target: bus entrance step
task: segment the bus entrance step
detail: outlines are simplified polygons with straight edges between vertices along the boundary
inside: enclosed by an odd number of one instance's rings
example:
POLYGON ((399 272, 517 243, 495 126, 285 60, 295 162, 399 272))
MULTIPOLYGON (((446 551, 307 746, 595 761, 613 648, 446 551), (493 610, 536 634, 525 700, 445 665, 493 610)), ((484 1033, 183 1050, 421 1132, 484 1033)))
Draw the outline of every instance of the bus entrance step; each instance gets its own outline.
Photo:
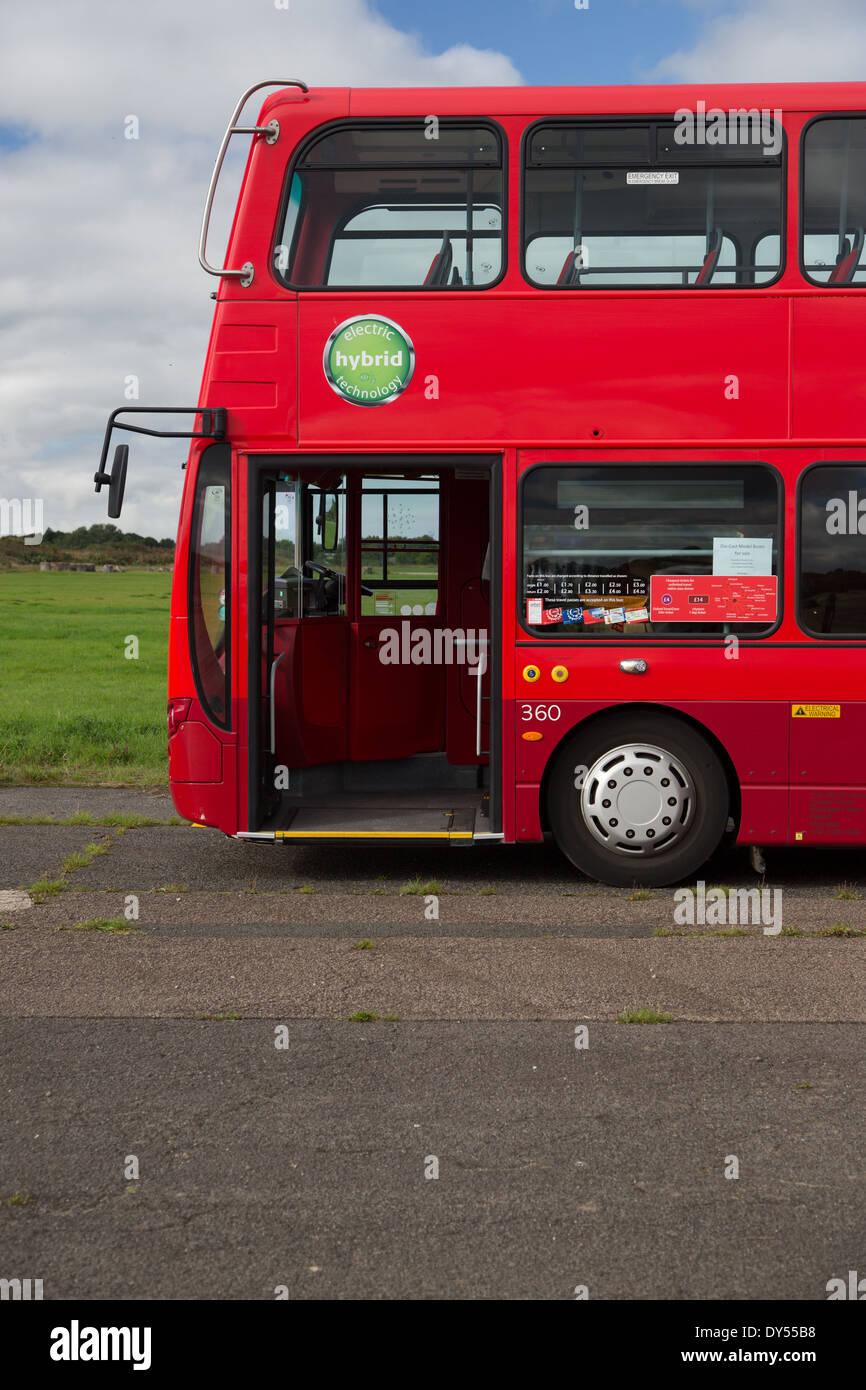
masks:
POLYGON ((357 807, 329 808, 306 807, 295 811, 287 828, 276 832, 278 838, 293 839, 348 838, 355 839, 416 839, 472 840, 474 812, 472 808, 422 809, 357 807))

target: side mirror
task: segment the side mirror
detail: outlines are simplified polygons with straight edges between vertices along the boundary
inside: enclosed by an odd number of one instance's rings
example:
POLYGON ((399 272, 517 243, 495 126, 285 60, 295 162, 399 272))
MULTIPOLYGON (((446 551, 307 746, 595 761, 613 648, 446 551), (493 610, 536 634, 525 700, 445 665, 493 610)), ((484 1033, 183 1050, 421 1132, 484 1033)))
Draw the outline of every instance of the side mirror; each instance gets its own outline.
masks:
POLYGON ((129 445, 117 445, 112 465, 109 487, 108 516, 113 519, 119 518, 121 513, 124 495, 129 451, 129 445))
POLYGON ((320 497, 318 527, 320 534, 320 541, 323 551, 330 553, 336 549, 338 537, 339 499, 338 493, 322 493, 320 497))
POLYGON ((113 519, 119 518, 122 508, 125 487, 129 450, 129 446, 124 444, 116 447, 110 474, 103 472, 98 472, 95 476, 96 490, 99 491, 104 484, 108 484, 109 489, 108 516, 113 519))

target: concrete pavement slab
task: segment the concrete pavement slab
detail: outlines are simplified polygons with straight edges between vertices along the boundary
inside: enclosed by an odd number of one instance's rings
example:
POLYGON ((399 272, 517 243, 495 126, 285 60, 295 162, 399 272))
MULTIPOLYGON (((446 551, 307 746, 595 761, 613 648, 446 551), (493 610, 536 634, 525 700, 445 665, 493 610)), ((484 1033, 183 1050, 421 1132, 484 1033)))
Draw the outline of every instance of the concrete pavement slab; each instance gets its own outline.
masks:
POLYGON ((573 1299, 576 1285, 586 1285, 591 1299, 720 1299, 825 1300, 827 1280, 862 1267, 866 1033, 853 1025, 590 1026, 588 1049, 576 1051, 569 1023, 290 1024, 286 1050, 274 1048, 277 1018, 246 1022, 115 1021, 19 1020, 0 1023, 6 1073, 0 1096, 0 1196, 29 1195, 28 1204, 0 1208, 3 1274, 43 1278, 46 1299, 273 1299, 280 1284, 295 1299, 573 1299), (138 1181, 123 1176, 131 1155, 139 1161, 138 1181), (739 1177, 724 1177, 737 1157, 739 1177))
MULTIPOLYGON (((339 936, 415 934, 422 938, 456 935, 635 937, 685 930, 677 925, 674 892, 660 889, 635 902, 627 890, 612 890, 601 896, 553 891, 531 895, 464 887, 460 892, 436 895, 432 905, 428 895, 352 890, 340 892, 314 890, 309 891, 208 893, 166 890, 136 894, 139 929, 161 936, 339 936)), ((73 927, 89 918, 123 918, 130 898, 120 892, 92 892, 79 889, 80 872, 70 878, 69 890, 47 900, 28 917, 28 925, 43 928, 73 927)), ((866 900, 839 902, 828 895, 824 900, 785 890, 780 921, 790 930, 809 931, 834 928, 866 931, 866 900)), ((758 899, 737 929, 761 935, 763 930, 758 899)))
POLYGON ((105 842, 108 833, 99 827, 78 827, 56 826, 47 827, 3 826, 0 830, 0 887, 22 889, 43 877, 56 878, 67 855, 83 850, 90 842, 105 842))
POLYGON ((156 819, 169 819, 177 815, 168 789, 142 789, 117 787, 0 786, 0 816, 41 816, 62 819, 84 811, 96 818, 107 813, 133 814, 156 819))
POLYGON ((360 1010, 407 1019, 611 1019, 630 1007, 662 1010, 681 1020, 866 1022, 866 941, 774 938, 702 939, 573 939, 384 938, 374 950, 356 951, 350 941, 319 939, 154 939, 142 933, 119 937, 97 933, 16 931, 0 933, 0 1016, 185 1017, 234 1011, 246 1017, 341 1018, 360 1010))

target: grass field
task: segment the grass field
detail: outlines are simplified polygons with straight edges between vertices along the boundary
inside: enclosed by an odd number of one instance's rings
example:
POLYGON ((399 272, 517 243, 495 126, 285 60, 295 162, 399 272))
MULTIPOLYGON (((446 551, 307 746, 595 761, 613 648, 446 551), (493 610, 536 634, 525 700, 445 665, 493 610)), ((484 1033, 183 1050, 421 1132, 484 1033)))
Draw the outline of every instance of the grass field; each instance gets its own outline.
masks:
MULTIPOLYGON (((116 574, 74 572, 0 571, 0 783, 160 785, 167 782, 166 727, 166 670, 171 574, 134 571, 116 574), (126 658, 127 637, 138 638, 138 659, 126 658)), ((428 578, 426 570, 415 568, 393 573, 394 616, 399 617, 402 603, 424 604, 435 599, 436 589, 403 590, 398 582, 404 577, 428 578)), ((373 612, 373 599, 365 599, 366 611, 373 612)))
POLYGON ((171 574, 134 572, 119 574, 56 572, 0 572, 0 783, 164 784, 167 779, 165 706, 167 647, 171 574), (125 658, 126 638, 138 638, 138 659, 125 658))

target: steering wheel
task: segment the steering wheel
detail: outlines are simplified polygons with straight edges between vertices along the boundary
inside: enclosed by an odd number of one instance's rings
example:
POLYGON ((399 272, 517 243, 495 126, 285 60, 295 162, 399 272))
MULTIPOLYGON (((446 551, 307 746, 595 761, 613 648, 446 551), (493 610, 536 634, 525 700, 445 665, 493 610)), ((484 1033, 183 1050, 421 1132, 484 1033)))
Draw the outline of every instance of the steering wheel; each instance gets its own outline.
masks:
MULTIPOLYGON (((337 572, 316 562, 309 560, 305 562, 305 567, 322 574, 323 576, 342 580, 343 576, 337 572)), ((374 591, 361 583, 360 590, 362 595, 367 596, 373 596, 374 591)))
POLYGON ((324 577, 339 578, 343 577, 339 573, 330 568, 312 560, 306 560, 302 568, 311 570, 320 574, 324 577))
MULTIPOLYGON (((324 576, 338 579, 342 579, 343 575, 336 571, 312 561, 306 561, 304 566, 319 572, 324 576)), ((374 591, 361 583, 360 589, 363 595, 368 596, 372 596, 374 591)))
MULTIPOLYGON (((338 572, 317 562, 310 560, 304 562, 303 568, 307 569, 319 574, 324 577, 340 580, 345 577, 338 572)), ((364 585, 362 583, 360 587, 362 595, 367 596, 373 596, 375 591, 364 585)), ((285 579, 295 567, 290 565, 280 577, 285 579)))

